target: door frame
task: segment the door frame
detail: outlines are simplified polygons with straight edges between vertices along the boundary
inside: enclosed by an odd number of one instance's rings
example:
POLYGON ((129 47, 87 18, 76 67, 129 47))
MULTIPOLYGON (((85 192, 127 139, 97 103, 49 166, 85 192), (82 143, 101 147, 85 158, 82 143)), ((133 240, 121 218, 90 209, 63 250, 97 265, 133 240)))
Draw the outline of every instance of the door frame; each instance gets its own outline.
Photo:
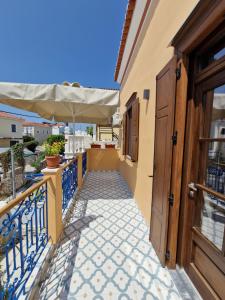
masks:
MULTIPOLYGON (((216 299, 219 297, 203 276, 196 266, 194 257, 195 249, 204 249, 201 255, 207 255, 207 260, 213 265, 217 267, 218 271, 225 273, 225 264, 224 257, 214 245, 195 228, 194 220, 197 208, 195 199, 192 200, 189 196, 189 192, 188 183, 192 182, 196 182, 198 175, 198 168, 204 166, 203 161, 200 160, 193 164, 192 155, 198 157, 198 152, 200 148, 196 142, 196 138, 200 136, 200 140, 205 141, 210 139, 201 138, 199 130, 199 126, 202 119, 202 97, 204 92, 222 84, 224 84, 225 64, 225 58, 223 57, 212 63, 197 75, 196 71, 197 67, 197 59, 199 52, 197 51, 190 61, 190 66, 192 66, 192 77, 189 81, 189 88, 187 108, 187 119, 186 128, 185 147, 183 173, 181 200, 180 227, 178 247, 178 263, 183 266, 190 277, 202 295, 206 299, 216 299)), ((201 190, 208 190, 200 185, 196 186, 201 190)), ((217 35, 221 37, 219 30, 217 35)), ((215 37, 216 33, 212 35, 215 37)))
MULTIPOLYGON (((190 223, 189 217, 187 211, 192 211, 191 202, 186 198, 187 191, 184 187, 190 178, 190 170, 187 169, 185 158, 187 150, 184 149, 184 145, 185 137, 188 133, 188 129, 186 129, 186 122, 194 122, 194 116, 187 112, 193 104, 192 100, 193 80, 194 73, 189 73, 189 69, 195 69, 196 67, 191 57, 192 52, 224 21, 225 4, 225 0, 200 0, 199 2, 184 24, 175 36, 171 42, 171 46, 173 46, 178 59, 178 69, 180 69, 180 78, 177 82, 176 95, 175 122, 175 131, 178 131, 177 145, 173 150, 172 176, 171 181, 171 189, 174 193, 174 205, 170 207, 168 225, 167 248, 170 254, 166 264, 170 268, 175 268, 177 264, 183 267, 187 266, 188 257, 185 239, 190 223)), ((191 147, 190 143, 187 143, 186 147, 191 147)))
POLYGON ((187 253, 188 252, 186 240, 187 231, 190 227, 190 223, 188 216, 192 213, 193 209, 190 202, 187 198, 187 191, 185 187, 190 180, 190 170, 184 173, 186 166, 186 162, 185 158, 188 150, 191 146, 191 142, 188 143, 186 149, 184 149, 184 141, 188 134, 188 128, 186 128, 186 121, 191 124, 195 121, 193 115, 187 112, 193 104, 192 98, 193 82, 194 73, 192 71, 189 75, 189 70, 196 68, 192 59, 191 54, 224 20, 225 6, 225 0, 200 0, 195 8, 171 42, 171 46, 173 46, 178 59, 178 67, 181 67, 180 79, 177 83, 176 96, 180 101, 177 100, 175 116, 175 130, 178 130, 178 143, 173 152, 172 177, 171 186, 174 190, 176 197, 174 197, 174 206, 170 208, 168 224, 168 234, 167 247, 170 253, 167 263, 168 268, 175 268, 177 263, 182 267, 186 267, 188 258, 187 253), (177 128, 176 128, 176 124, 179 124, 177 128), (181 112, 180 117, 178 112, 181 112))
MULTIPOLYGON (((197 61, 195 57, 198 53, 195 52, 208 48, 211 42, 215 42, 220 39, 220 34, 213 33, 215 29, 224 33, 224 19, 225 5, 225 1, 215 1, 214 3, 207 1, 201 1, 173 40, 172 43, 178 56, 184 63, 185 68, 189 74, 186 83, 187 92, 186 99, 183 91, 183 98, 186 105, 187 112, 185 125, 183 129, 185 136, 185 146, 182 167, 182 182, 180 198, 179 225, 178 242, 176 262, 185 269, 204 298, 209 299, 217 299, 218 296, 195 266, 191 261, 192 249, 192 245, 189 241, 193 238, 197 244, 200 244, 217 266, 224 270, 225 266, 224 261, 219 260, 219 252, 216 248, 214 249, 208 240, 201 238, 197 230, 191 230, 192 226, 195 207, 195 203, 191 201, 188 195, 189 189, 187 184, 195 179, 197 169, 193 168, 188 162, 191 157, 194 146, 194 140, 192 136, 197 130, 199 120, 198 111, 195 107, 195 83, 199 84, 204 81, 207 82, 207 78, 210 78, 214 74, 219 74, 221 70, 225 68, 225 59, 221 59, 215 62, 198 74, 197 73, 197 61), (206 41, 203 45, 204 40, 206 41)), ((169 220, 169 226, 173 226, 172 216, 169 220)), ((181 74, 181 79, 187 74, 181 74)), ((170 241, 170 236, 168 236, 168 246, 170 241)), ((174 260, 171 264, 174 268, 174 260)), ((175 168, 172 172, 177 170, 175 168)))

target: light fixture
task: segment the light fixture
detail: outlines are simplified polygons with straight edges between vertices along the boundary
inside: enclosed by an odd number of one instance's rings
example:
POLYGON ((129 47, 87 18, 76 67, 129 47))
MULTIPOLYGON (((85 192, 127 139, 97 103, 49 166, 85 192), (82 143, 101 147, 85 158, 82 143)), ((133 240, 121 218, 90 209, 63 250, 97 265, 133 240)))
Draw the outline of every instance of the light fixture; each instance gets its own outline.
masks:
POLYGON ((149 100, 150 98, 150 90, 148 89, 144 89, 143 95, 143 99, 145 100, 149 100))

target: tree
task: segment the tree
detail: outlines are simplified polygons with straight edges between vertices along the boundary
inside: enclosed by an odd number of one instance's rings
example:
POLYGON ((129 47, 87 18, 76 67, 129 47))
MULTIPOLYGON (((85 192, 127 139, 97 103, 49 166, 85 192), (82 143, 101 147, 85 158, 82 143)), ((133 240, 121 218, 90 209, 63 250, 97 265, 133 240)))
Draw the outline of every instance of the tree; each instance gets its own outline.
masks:
POLYGON ((33 136, 23 136, 23 141, 25 149, 26 148, 34 153, 36 149, 36 147, 39 145, 38 140, 37 142, 33 136))
POLYGON ((49 135, 47 139, 47 143, 50 145, 51 145, 56 142, 65 142, 65 136, 60 134, 58 135, 49 135))
POLYGON ((93 128, 94 127, 90 126, 91 127, 87 126, 86 129, 87 134, 92 136, 93 138, 93 128))

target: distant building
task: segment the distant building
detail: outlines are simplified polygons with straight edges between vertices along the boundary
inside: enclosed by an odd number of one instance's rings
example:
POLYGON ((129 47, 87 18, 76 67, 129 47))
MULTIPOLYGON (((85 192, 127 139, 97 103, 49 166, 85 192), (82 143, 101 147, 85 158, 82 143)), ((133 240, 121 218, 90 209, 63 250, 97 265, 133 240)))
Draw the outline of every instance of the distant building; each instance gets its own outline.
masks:
POLYGON ((25 119, 19 118, 11 114, 0 112, 0 146, 1 148, 5 148, 10 147, 17 143, 22 143, 23 139, 23 127, 22 125, 25 119))
POLYGON ((23 125, 23 135, 26 136, 31 136, 35 138, 40 144, 44 142, 48 137, 48 136, 52 134, 52 126, 49 124, 38 123, 32 122, 24 122, 23 125))
POLYGON ((61 123, 57 123, 59 124, 54 124, 52 127, 52 134, 55 135, 64 135, 65 127, 65 125, 61 123))
POLYGON ((118 141, 120 129, 118 127, 106 126, 98 125, 96 131, 96 140, 99 141, 111 142, 112 141, 116 142, 118 141))

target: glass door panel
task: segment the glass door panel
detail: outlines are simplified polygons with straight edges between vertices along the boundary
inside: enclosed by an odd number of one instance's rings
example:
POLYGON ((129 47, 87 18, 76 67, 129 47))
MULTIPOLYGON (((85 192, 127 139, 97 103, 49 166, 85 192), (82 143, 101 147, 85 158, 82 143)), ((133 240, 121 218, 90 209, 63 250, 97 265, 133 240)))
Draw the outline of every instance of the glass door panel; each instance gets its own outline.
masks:
POLYGON ((198 212, 197 224, 202 234, 214 244, 219 250, 224 251, 225 214, 225 84, 212 90, 207 91, 203 96, 201 105, 202 107, 202 111, 200 121, 200 136, 199 140, 200 144, 200 152, 198 181, 198 185, 202 187, 198 190, 198 197, 200 212, 198 212))

